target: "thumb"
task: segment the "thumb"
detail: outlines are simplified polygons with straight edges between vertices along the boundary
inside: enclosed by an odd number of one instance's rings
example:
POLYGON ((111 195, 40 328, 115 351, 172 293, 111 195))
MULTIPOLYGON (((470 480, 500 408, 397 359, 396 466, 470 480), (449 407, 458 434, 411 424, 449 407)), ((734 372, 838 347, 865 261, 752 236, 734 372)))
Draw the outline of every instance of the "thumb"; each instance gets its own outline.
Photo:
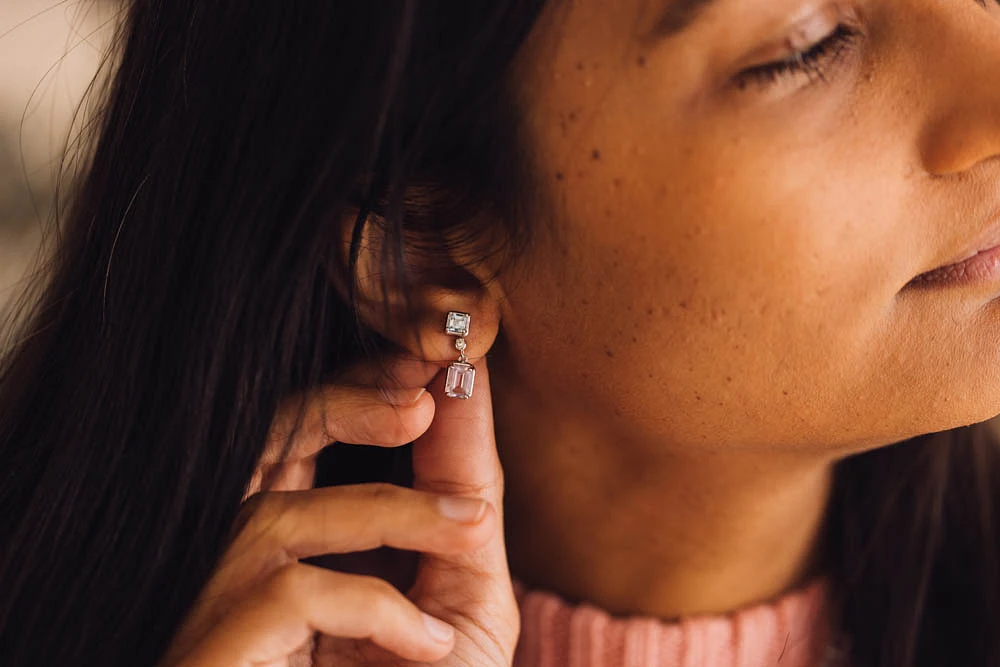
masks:
POLYGON ((502 501, 502 473, 496 447, 488 367, 484 357, 473 363, 476 369, 475 386, 470 398, 463 400, 447 397, 444 390, 446 369, 440 371, 427 389, 435 399, 436 413, 430 427, 413 443, 413 459, 414 486, 420 490, 484 498, 500 513, 502 501))

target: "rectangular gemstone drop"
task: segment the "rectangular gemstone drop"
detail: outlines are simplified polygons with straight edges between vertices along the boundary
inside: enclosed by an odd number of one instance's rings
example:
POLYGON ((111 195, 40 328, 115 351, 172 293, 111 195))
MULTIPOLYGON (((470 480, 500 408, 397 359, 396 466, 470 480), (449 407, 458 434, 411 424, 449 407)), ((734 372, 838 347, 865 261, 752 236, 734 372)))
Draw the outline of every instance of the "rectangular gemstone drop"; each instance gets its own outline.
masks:
POLYGON ((459 362, 453 362, 447 369, 445 388, 446 395, 453 398, 466 399, 470 398, 473 390, 475 375, 475 368, 471 364, 459 362))

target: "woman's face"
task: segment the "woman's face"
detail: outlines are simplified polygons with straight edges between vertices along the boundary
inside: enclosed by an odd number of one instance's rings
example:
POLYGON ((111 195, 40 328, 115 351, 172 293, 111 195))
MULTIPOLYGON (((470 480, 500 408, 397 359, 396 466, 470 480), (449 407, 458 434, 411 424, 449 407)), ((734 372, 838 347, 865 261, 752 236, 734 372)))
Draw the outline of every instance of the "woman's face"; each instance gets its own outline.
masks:
POLYGON ((506 352, 525 387, 548 410, 575 409, 603 432, 640 441, 737 446, 819 447, 850 451, 987 419, 1000 411, 1000 278, 961 284, 911 280, 1000 241, 1000 8, 988 0, 791 0, 577 0, 551 3, 521 52, 521 87, 530 143, 549 212, 535 226, 548 227, 523 259, 523 278, 509 283, 502 314, 506 352))

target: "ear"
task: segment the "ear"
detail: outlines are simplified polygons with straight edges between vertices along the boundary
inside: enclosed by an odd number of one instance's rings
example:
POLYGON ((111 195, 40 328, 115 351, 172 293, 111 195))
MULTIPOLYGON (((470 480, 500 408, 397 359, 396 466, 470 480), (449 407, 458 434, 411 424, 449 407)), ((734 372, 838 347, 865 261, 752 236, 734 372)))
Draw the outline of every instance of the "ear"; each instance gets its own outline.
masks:
POLYGON ((456 360, 455 336, 444 333, 448 311, 467 312, 471 317, 465 353, 472 362, 483 357, 492 346, 499 332, 501 308, 505 295, 497 275, 498 267, 489 263, 497 254, 473 250, 469 243, 447 238, 429 239, 425 234, 418 237, 411 232, 404 236, 402 262, 405 269, 405 284, 398 279, 399 272, 389 258, 395 250, 384 252, 384 226, 375 219, 364 225, 359 245, 356 275, 348 275, 352 224, 346 224, 339 271, 333 276, 335 285, 345 302, 349 302, 350 282, 354 283, 357 315, 364 324, 414 357, 443 364, 456 360))

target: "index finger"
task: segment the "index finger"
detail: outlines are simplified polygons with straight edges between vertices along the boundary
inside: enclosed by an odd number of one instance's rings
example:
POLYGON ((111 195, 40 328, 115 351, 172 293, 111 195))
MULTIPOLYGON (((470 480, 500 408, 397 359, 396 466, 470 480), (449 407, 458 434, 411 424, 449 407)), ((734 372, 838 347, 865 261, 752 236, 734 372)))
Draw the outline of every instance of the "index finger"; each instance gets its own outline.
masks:
POLYGON ((334 442, 383 446, 399 446, 411 441, 423 432, 434 413, 433 402, 420 399, 420 391, 433 377, 439 366, 422 360, 397 357, 378 363, 357 364, 336 377, 334 382, 285 399, 272 420, 266 448, 258 465, 271 465, 315 457, 321 449, 334 442))

